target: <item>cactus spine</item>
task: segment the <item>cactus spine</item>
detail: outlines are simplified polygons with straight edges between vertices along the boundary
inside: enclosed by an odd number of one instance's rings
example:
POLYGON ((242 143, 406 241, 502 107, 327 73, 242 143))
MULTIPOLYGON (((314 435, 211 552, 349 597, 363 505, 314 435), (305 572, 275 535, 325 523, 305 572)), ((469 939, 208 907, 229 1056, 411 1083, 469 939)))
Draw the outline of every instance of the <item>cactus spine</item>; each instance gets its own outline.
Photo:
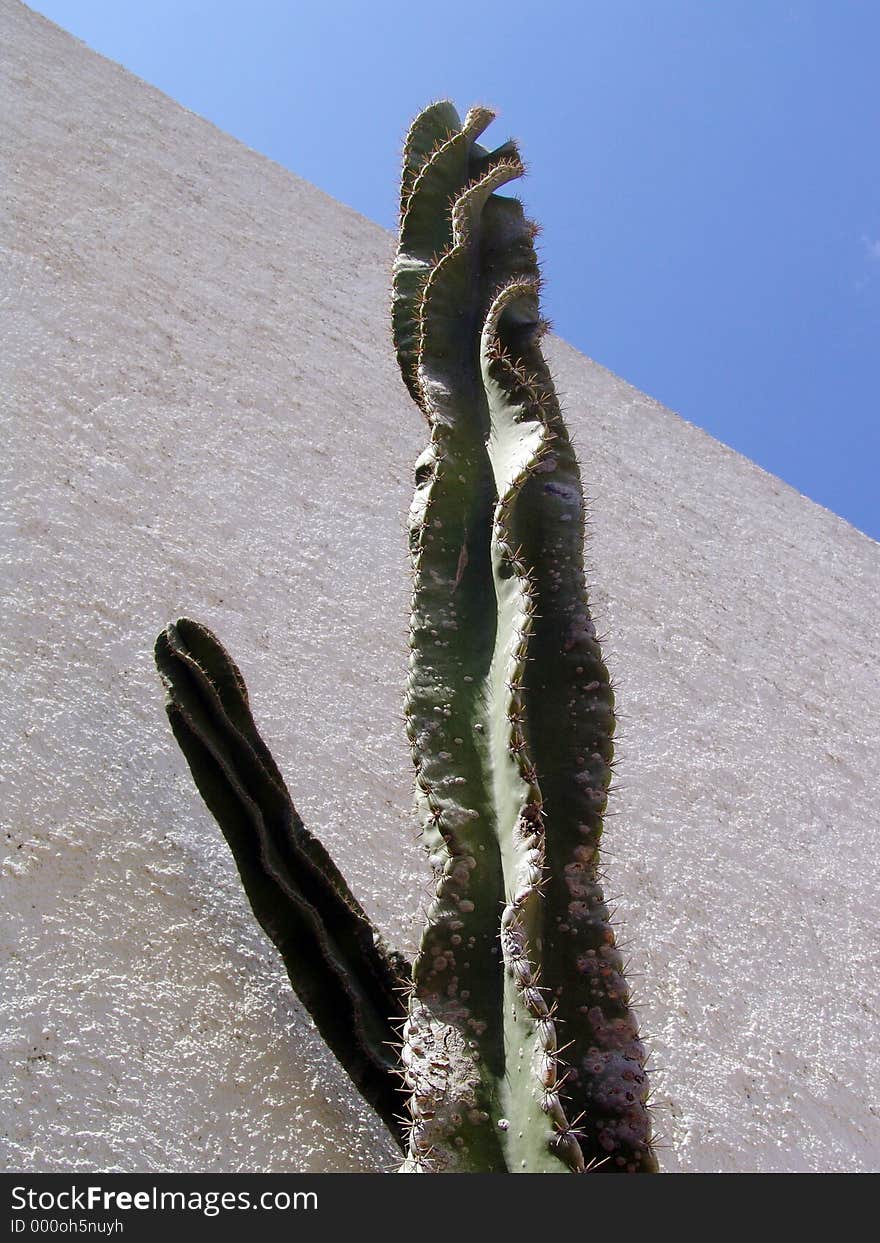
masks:
POLYGON ((393 334, 403 379, 427 421, 430 441, 418 461, 409 529, 413 584, 406 725, 414 762, 417 812, 436 877, 435 894, 413 966, 387 949, 325 850, 302 824, 271 755, 256 730, 240 673, 213 633, 184 618, 160 634, 155 650, 171 724, 200 791, 229 843, 255 914, 281 953, 293 985, 330 1047, 403 1148, 406 1172, 651 1172, 657 1168, 650 1137, 645 1059, 598 874, 598 855, 613 755, 614 697, 589 612, 583 566, 584 508, 579 469, 543 355, 535 231, 516 200, 497 193, 524 170, 513 142, 489 151, 477 142, 494 114, 474 108, 463 121, 448 101, 422 111, 407 134, 401 191, 400 243, 394 269, 393 334), (400 1119, 401 1081, 407 1090, 409 1121, 400 1119))
POLYGON ((414 583, 406 711, 421 825, 439 880, 416 961, 402 1057, 412 1093, 408 1169, 578 1171, 593 1165, 629 1171, 653 1169, 644 1060, 597 872, 598 847, 611 772, 614 700, 588 608, 583 566, 584 510, 579 470, 540 348, 539 275, 533 242, 535 231, 516 200, 495 193, 524 171, 513 143, 488 151, 476 142, 493 115, 476 108, 461 122, 448 102, 428 107, 414 122, 405 146, 399 248, 394 274, 393 328, 403 379, 429 422, 429 446, 418 462, 409 531, 414 583))

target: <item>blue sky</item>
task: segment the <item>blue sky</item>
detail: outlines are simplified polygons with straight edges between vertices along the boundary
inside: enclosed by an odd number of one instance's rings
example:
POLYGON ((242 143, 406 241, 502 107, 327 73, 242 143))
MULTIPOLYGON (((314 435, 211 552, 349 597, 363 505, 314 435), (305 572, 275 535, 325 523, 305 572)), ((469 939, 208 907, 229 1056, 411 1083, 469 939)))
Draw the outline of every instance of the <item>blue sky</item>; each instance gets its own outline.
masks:
POLYGON ((399 150, 408 121, 427 101, 452 97, 462 111, 477 101, 498 108, 492 138, 517 137, 530 173, 521 191, 531 215, 541 222, 546 311, 558 332, 585 353, 880 540, 880 348, 880 72, 880 4, 872 0, 530 0, 422 3, 193 0, 33 0, 31 6, 212 122, 388 228, 395 227, 399 150))

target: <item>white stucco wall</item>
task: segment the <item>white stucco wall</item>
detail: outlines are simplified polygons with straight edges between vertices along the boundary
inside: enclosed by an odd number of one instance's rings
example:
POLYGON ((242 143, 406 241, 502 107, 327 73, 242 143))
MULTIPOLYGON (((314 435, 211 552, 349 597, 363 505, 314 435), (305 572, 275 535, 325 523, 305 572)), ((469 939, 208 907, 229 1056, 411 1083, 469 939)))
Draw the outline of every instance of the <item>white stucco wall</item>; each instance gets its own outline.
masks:
MULTIPOLYGON (((2 1166, 14 1170, 367 1170, 394 1166, 394 1149, 316 1036, 245 904, 232 863, 169 735, 150 651, 157 630, 183 611, 215 627, 243 666, 258 719, 308 825, 320 832, 369 909, 394 938, 412 946, 430 880, 410 815, 410 761, 400 720, 408 590, 404 519, 424 429, 397 376, 386 320, 392 239, 382 230, 195 117, 12 0, 0 0, 3 338, 4 488, 2 551, 5 592, 0 657, 2 744, 2 1166)), ((655 1060, 657 1120, 667 1170, 862 1170, 880 1167, 877 990, 880 546, 558 341, 548 348, 578 445, 592 507, 591 581, 621 708, 620 781, 607 834, 609 869, 655 1060)))

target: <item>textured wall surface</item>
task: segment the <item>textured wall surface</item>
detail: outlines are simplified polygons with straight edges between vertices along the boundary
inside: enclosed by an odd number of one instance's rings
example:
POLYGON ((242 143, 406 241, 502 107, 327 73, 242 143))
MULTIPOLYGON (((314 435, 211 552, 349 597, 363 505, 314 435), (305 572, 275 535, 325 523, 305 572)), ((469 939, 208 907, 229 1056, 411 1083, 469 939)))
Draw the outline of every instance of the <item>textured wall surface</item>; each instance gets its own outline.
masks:
MULTIPOLYGON (((4 443, 2 721, 2 1167, 19 1170, 364 1170, 393 1167, 396 1153, 316 1036, 245 904, 232 863, 169 735, 150 652, 157 629, 183 611, 216 628, 244 668, 257 716, 306 822, 321 833, 369 910, 399 942, 413 945, 430 878, 410 817, 411 774, 401 712, 408 592, 404 521, 424 429, 397 376, 387 322, 391 238, 385 232, 184 110, 17 3, 0 0, 0 42, 4 49, 0 137, 4 443)), ((656 1118, 667 1170, 862 1170, 880 1167, 877 994, 880 546, 553 338, 548 346, 591 496, 593 601, 620 696, 620 780, 607 833, 608 867, 655 1062, 656 1118)))

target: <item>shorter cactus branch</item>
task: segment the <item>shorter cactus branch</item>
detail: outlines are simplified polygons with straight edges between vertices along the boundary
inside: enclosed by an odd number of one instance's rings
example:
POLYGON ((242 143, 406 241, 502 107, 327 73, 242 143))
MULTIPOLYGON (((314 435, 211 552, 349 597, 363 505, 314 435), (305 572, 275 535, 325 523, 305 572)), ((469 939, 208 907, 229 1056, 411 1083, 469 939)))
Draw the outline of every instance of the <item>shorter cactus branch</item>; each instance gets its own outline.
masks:
POLYGON ((403 1127, 399 1117, 401 1076, 395 1050, 405 1016, 403 990, 410 977, 409 964, 388 950, 321 843, 304 827, 271 755, 255 727, 241 673, 212 632, 190 619, 182 619, 159 634, 154 655, 167 693, 166 708, 171 725, 200 792, 228 842, 255 916, 280 952, 297 995, 312 1016, 319 1031, 359 1089, 403 1146, 403 1127))

